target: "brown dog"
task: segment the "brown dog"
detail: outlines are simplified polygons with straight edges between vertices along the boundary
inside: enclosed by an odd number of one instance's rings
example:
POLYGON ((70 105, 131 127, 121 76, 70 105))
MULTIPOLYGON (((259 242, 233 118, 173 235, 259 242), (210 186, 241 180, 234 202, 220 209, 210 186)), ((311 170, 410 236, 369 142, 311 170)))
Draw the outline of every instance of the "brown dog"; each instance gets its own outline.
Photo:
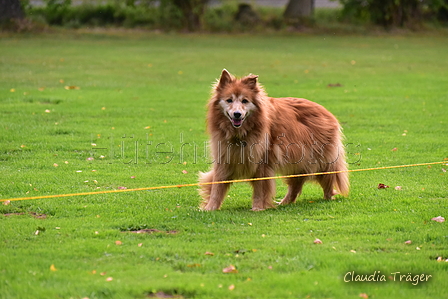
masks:
MULTIPOLYGON (((206 173, 200 173, 200 183, 206 183, 245 178, 272 177, 277 173, 288 175, 347 170, 344 148, 342 143, 341 128, 336 118, 322 106, 306 99, 294 98, 272 98, 267 96, 263 88, 257 81, 258 76, 252 75, 237 79, 224 69, 220 78, 214 86, 212 96, 208 104, 207 125, 211 139, 210 143, 213 160, 213 169, 206 173)), ((336 194, 348 195, 349 189, 349 181, 347 171, 335 174, 321 175, 310 177, 287 178, 288 192, 279 204, 293 203, 300 194, 305 181, 312 178, 322 185, 325 199, 330 199, 336 194)), ((275 180, 251 181, 253 188, 253 199, 252 210, 257 211, 273 207, 275 192, 275 180)), ((204 200, 202 204, 202 210, 215 210, 220 208, 231 184, 218 184, 202 185, 200 192, 204 200)))

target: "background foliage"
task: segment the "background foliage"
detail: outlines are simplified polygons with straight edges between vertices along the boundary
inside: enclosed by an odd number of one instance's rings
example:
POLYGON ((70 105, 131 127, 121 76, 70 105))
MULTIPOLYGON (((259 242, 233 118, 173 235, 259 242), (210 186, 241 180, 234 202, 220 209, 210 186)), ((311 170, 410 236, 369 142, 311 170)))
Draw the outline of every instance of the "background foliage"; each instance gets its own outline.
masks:
MULTIPOLYGON (((45 5, 40 7, 31 6, 28 0, 23 0, 22 4, 28 18, 43 25, 60 26, 71 28, 107 26, 132 28, 139 27, 154 30, 172 31, 172 30, 221 32, 262 31, 280 30, 292 27, 283 17, 284 8, 263 7, 251 5, 249 15, 241 16, 241 5, 236 1, 225 1, 219 6, 207 6, 207 0, 190 0, 186 1, 170 0, 156 1, 152 0, 138 1, 131 0, 123 1, 90 2, 74 5, 71 0, 46 0, 45 5)), ((327 14, 333 15, 330 28, 339 23, 362 25, 378 25, 385 28, 402 27, 414 29, 421 28, 424 23, 430 21, 445 25, 448 20, 448 0, 340 0, 343 9, 325 9, 327 14)), ((293 26, 297 28, 321 26, 328 27, 327 19, 321 20, 321 9, 315 11, 313 18, 309 19, 302 19, 293 26)))

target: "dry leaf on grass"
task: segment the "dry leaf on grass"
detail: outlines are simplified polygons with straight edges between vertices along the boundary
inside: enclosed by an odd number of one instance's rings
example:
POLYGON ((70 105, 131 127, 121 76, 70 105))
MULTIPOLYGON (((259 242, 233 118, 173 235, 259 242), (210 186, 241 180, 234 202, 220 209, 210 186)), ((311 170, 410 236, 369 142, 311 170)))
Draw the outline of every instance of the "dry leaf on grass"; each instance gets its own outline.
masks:
POLYGON ((222 272, 225 273, 238 273, 238 270, 234 267, 236 266, 230 265, 229 266, 223 269, 222 272))
POLYGON ((64 88, 67 90, 78 90, 81 88, 77 86, 65 86, 64 88))
POLYGON ((408 240, 404 242, 406 245, 412 244, 412 241, 410 240, 408 240))
POLYGON ((358 295, 360 296, 359 297, 366 299, 370 298, 369 297, 366 293, 362 293, 358 295))
POLYGON ((385 189, 390 187, 382 183, 381 183, 377 185, 379 186, 376 188, 381 189, 385 189))
POLYGON ((55 267, 53 263, 50 267, 50 270, 53 271, 57 271, 56 267, 55 267))
POLYGON ((214 256, 214 253, 210 252, 205 252, 205 256, 206 255, 214 256))
POLYGON ((437 216, 439 217, 435 217, 430 220, 435 221, 441 223, 445 222, 445 218, 441 216, 437 216))
POLYGON ((323 242, 319 239, 316 238, 314 241, 314 244, 323 244, 323 242))
POLYGON ((201 267, 201 265, 197 263, 193 264, 188 264, 187 267, 192 268, 201 267))

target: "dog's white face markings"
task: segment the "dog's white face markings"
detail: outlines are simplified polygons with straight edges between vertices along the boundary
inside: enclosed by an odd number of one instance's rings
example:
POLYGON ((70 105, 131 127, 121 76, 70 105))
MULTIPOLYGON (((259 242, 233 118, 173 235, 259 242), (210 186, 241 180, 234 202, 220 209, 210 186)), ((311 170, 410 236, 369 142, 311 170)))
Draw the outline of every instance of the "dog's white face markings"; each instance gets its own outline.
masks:
POLYGON ((249 98, 242 95, 238 95, 232 94, 232 95, 220 99, 220 104, 223 109, 224 114, 228 117, 234 127, 237 128, 241 127, 244 121, 252 112, 256 110, 256 106, 254 104, 249 98))

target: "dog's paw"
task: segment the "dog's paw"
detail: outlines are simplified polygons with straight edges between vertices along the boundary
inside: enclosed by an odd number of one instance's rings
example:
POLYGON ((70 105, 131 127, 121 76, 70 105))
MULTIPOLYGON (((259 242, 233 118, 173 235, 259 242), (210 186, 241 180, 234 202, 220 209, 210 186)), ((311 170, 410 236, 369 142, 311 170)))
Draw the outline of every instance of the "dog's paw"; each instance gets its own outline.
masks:
POLYGON ((294 202, 287 198, 284 198, 280 201, 279 201, 274 202, 278 205, 288 205, 294 202))
POLYGON ((209 203, 205 205, 201 205, 200 208, 200 210, 205 211, 210 211, 219 210, 220 207, 209 203))
POLYGON ((266 209, 264 208, 252 207, 251 211, 257 211, 255 212, 259 211, 263 211, 266 209))

